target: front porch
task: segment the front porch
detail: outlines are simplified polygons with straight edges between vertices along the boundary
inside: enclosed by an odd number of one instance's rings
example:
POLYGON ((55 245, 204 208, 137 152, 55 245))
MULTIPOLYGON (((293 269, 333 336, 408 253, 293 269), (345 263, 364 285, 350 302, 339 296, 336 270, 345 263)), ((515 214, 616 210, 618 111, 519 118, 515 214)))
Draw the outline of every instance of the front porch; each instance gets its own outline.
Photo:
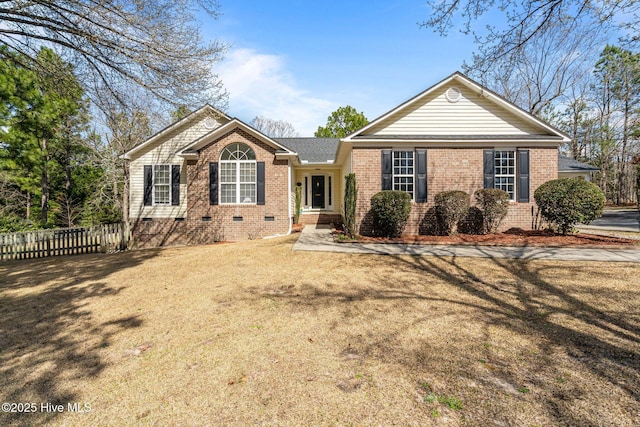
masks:
POLYGON ((301 211, 299 223, 307 225, 314 224, 329 224, 333 222, 340 222, 342 218, 340 209, 342 201, 341 193, 342 189, 340 178, 340 170, 335 168, 318 167, 315 164, 313 168, 300 168, 295 171, 295 185, 301 188, 301 211))
POLYGON ((316 170, 314 171, 302 171, 297 174, 297 185, 302 187, 302 210, 306 213, 334 212, 334 207, 337 203, 336 196, 336 187, 335 172, 329 171, 316 170))

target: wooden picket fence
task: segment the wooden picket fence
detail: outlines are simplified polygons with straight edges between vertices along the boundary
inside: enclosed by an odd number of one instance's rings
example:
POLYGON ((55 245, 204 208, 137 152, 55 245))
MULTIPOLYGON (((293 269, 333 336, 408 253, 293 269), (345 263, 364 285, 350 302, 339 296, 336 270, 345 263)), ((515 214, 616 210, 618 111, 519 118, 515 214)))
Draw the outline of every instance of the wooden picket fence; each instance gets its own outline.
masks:
POLYGON ((0 260, 29 259, 53 256, 98 253, 109 253, 127 249, 130 238, 130 232, 127 223, 121 222, 90 227, 80 228, 52 229, 10 233, 0 233, 0 260))

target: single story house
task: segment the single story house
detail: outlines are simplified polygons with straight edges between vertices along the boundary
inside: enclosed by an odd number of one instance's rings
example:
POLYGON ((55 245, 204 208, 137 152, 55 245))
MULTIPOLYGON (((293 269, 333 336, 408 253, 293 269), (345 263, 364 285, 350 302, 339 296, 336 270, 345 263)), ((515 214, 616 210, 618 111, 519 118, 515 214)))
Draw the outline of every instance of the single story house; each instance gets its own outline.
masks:
POLYGON ((305 223, 340 219, 343 209, 344 176, 355 172, 358 191, 357 210, 358 229, 363 234, 372 231, 368 214, 371 196, 382 190, 390 189, 408 192, 412 198, 412 213, 405 232, 415 234, 423 230, 426 214, 433 206, 434 196, 441 191, 462 190, 470 194, 483 187, 501 188, 510 194, 512 203, 502 227, 531 228, 534 211, 533 193, 540 184, 559 176, 558 146, 570 140, 566 134, 523 110, 464 75, 456 72, 379 117, 346 138, 271 138, 243 122, 207 105, 166 128, 122 156, 130 161, 130 215, 134 240, 138 246, 209 243, 218 239, 239 240, 286 234, 291 231, 296 185, 302 189, 301 221, 305 223))

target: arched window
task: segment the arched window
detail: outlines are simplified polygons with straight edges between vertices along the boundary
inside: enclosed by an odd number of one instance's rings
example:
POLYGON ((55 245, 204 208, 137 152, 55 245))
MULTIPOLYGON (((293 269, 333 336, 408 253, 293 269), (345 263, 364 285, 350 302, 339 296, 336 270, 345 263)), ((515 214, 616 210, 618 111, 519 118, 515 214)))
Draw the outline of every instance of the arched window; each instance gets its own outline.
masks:
POLYGON ((233 143, 224 148, 220 157, 220 202, 223 204, 252 204, 256 203, 256 159, 255 154, 251 148, 245 144, 239 143, 233 143))

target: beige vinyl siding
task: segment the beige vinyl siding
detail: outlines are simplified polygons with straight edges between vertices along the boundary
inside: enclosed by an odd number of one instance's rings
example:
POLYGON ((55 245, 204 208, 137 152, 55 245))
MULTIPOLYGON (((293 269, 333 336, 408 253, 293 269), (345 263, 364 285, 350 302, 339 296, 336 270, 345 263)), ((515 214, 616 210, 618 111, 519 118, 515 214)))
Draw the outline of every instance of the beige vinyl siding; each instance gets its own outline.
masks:
POLYGON ((150 145, 144 153, 130 162, 130 215, 132 219, 145 217, 154 218, 167 218, 186 217, 187 205, 187 181, 186 160, 179 156, 175 156, 176 152, 212 130, 204 126, 205 116, 190 125, 179 129, 150 145), (159 164, 181 165, 180 200, 180 205, 176 206, 165 205, 153 206, 144 206, 144 165, 161 165, 159 164))
POLYGON ((570 178, 581 177, 588 181, 591 181, 591 173, 589 172, 579 172, 581 171, 573 172, 559 171, 558 174, 558 178, 570 178))
POLYGON ((334 212, 342 213, 343 207, 344 201, 343 203, 344 195, 344 178, 342 175, 342 171, 338 169, 339 170, 335 170, 333 178, 335 180, 334 187, 334 191, 332 195, 333 197, 333 208, 334 212))
POLYGON ((460 84, 454 82, 439 89, 404 109, 398 111, 367 131, 371 135, 513 135, 548 134, 544 129, 536 127, 479 94, 460 84), (454 103, 448 101, 445 96, 446 90, 453 86, 457 88, 463 93, 461 99, 454 103))

